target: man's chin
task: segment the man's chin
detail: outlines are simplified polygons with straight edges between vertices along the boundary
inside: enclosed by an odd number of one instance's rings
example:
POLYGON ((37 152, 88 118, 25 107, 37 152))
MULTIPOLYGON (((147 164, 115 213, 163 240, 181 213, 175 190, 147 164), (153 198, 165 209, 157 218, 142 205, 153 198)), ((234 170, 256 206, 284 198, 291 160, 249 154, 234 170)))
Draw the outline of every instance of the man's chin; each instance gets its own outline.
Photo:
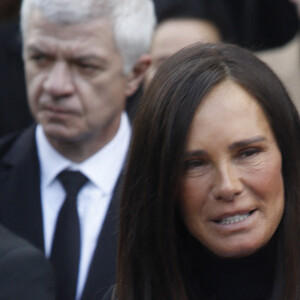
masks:
POLYGON ((54 125, 50 124, 52 125, 44 125, 43 128, 45 134, 47 138, 50 142, 52 141, 62 143, 75 143, 79 141, 81 136, 78 131, 74 130, 74 128, 71 129, 64 126, 58 125, 54 125))

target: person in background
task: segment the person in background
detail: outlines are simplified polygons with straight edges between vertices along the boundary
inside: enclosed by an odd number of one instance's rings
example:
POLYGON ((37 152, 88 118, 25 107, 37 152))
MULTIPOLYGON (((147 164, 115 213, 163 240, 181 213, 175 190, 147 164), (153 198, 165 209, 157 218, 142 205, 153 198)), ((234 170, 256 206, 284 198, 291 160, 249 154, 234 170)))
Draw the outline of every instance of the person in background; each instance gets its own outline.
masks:
POLYGON ((149 49, 155 24, 154 6, 151 0, 126 0, 122 1, 102 0, 23 0, 21 10, 21 20, 28 103, 37 124, 18 134, 4 137, 0 142, 0 222, 41 249, 52 262, 57 279, 57 299, 69 300, 80 299, 92 299, 95 294, 101 295, 115 279, 115 268, 117 236, 116 227, 121 172, 127 152, 131 131, 130 121, 125 111, 126 99, 136 91, 150 62, 149 49))
POLYGON ((300 1, 298 0, 291 0, 289 1, 295 4, 298 15, 299 17, 300 15, 300 1))
MULTIPOLYGON (((290 95, 298 110, 300 112, 300 51, 300 37, 298 31, 293 38, 282 46, 281 46, 266 50, 256 52, 257 56, 270 66, 270 67, 278 76, 281 79, 290 95)), ((298 16, 300 16, 300 0, 289 0, 294 3, 298 13, 298 16)))
POLYGON ((206 43, 216 43, 222 41, 222 36, 218 26, 208 19, 195 18, 189 17, 176 17, 172 18, 166 19, 159 23, 155 31, 150 50, 152 60, 151 64, 146 73, 145 80, 147 86, 157 71, 158 67, 168 58, 180 49, 197 42, 206 43))
POLYGON ((44 256, 42 252, 38 250, 28 242, 18 237, 0 224, 0 238, 1 242, 0 247, 0 299, 3 300, 55 300, 55 280, 53 271, 49 263, 44 256))
POLYGON ((223 38, 231 43, 236 44, 251 50, 255 49, 259 50, 275 47, 282 45, 292 38, 297 30, 298 24, 296 11, 289 0, 238 0, 180 0, 154 0, 158 22, 167 15, 174 14, 181 15, 186 12, 198 18, 203 16, 203 11, 212 12, 217 19, 222 22, 222 26, 218 26, 223 30, 223 38))
POLYGON ((300 196, 300 125, 298 113, 281 82, 272 71, 251 52, 233 45, 220 43, 216 44, 198 44, 179 51, 162 65, 154 77, 144 95, 136 115, 121 199, 117 284, 103 299, 134 300, 152 300, 156 299, 173 300, 220 299, 225 300, 281 299, 299 300, 300 232, 299 206, 300 196))

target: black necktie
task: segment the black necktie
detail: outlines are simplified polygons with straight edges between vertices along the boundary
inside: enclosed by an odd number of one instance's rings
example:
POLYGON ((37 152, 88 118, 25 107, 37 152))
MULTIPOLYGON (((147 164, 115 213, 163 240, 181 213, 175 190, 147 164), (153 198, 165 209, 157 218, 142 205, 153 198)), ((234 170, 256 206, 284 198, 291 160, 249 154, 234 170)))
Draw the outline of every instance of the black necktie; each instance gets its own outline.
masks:
POLYGON ((83 186, 88 180, 83 174, 77 171, 63 171, 58 176, 58 178, 62 184, 66 192, 66 198, 60 210, 57 220, 54 238, 52 246, 51 257, 57 280, 57 300, 75 300, 77 282, 80 251, 80 230, 79 219, 77 209, 77 194, 83 186))

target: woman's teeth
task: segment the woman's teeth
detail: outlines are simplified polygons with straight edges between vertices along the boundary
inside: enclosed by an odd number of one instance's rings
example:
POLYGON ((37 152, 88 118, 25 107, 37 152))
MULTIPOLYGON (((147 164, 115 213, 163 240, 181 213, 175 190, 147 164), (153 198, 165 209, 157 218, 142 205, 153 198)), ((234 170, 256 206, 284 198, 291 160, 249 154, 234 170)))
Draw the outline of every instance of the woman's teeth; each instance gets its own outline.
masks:
POLYGON ((245 219, 251 215, 251 212, 249 212, 249 213, 241 215, 236 215, 229 217, 223 218, 225 219, 217 220, 216 222, 220 224, 226 225, 235 223, 243 221, 245 219))

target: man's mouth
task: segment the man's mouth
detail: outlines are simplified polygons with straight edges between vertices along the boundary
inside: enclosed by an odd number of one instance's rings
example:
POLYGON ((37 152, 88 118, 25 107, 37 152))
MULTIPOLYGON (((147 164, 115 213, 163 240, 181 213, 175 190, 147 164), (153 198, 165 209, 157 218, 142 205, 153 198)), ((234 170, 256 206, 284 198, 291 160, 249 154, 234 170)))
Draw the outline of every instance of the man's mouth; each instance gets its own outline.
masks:
POLYGON ((53 107, 44 107, 45 111, 47 111, 54 114, 74 114, 74 112, 70 110, 66 109, 59 108, 53 107))

